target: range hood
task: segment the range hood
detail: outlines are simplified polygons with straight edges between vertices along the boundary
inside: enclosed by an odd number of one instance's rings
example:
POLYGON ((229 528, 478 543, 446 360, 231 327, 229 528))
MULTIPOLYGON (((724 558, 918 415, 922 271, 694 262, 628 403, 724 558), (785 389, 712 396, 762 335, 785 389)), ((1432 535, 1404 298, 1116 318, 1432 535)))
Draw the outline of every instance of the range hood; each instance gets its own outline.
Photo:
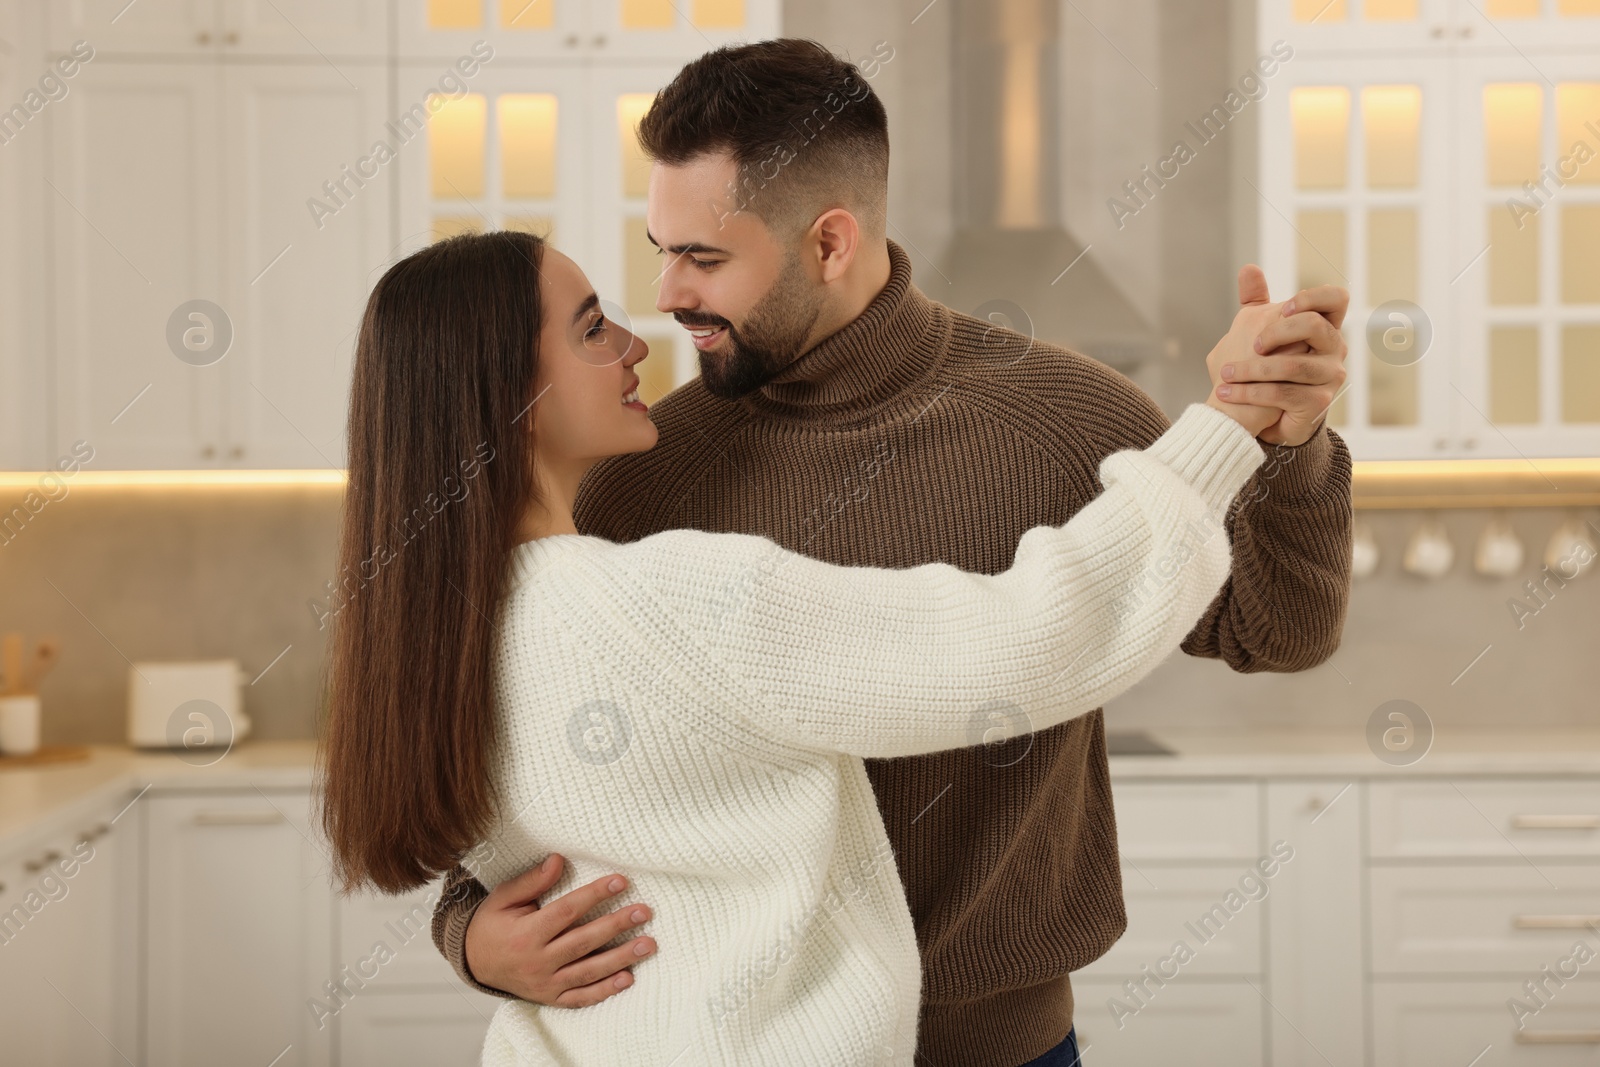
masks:
POLYGON ((1060 202, 1059 0, 958 0, 954 41, 957 157, 957 223, 942 272, 951 280, 946 303, 1049 342, 1070 348, 1127 372, 1153 358, 1160 352, 1156 331, 1095 262, 1094 253, 1063 227, 1060 202))

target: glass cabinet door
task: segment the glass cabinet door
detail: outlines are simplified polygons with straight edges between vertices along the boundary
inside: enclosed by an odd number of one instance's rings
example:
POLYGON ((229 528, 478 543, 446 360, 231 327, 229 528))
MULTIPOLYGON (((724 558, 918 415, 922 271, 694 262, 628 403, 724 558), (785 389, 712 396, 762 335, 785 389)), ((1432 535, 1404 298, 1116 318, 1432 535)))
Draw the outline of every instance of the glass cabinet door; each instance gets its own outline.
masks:
POLYGON ((1298 52, 1323 52, 1370 53, 1373 49, 1435 47, 1453 37, 1451 0, 1263 0, 1258 9, 1258 35, 1263 52, 1275 40, 1284 40, 1298 52))
POLYGON ((684 61, 725 44, 763 39, 777 34, 780 26, 778 0, 401 0, 399 13, 402 56, 432 55, 465 50, 476 38, 491 41, 498 54, 513 57, 629 58, 653 60, 672 59, 684 61))
POLYGON ((429 56, 452 58, 468 52, 476 40, 491 43, 497 58, 534 57, 559 57, 582 58, 587 52, 590 0, 399 0, 397 7, 399 49, 402 59, 429 56))
POLYGON ((1263 264, 1276 300, 1305 287, 1331 283, 1349 288, 1352 302, 1343 328, 1349 348, 1346 385, 1329 412, 1330 423, 1349 441, 1357 458, 1437 455, 1450 449, 1453 403, 1449 392, 1456 346, 1449 310, 1449 277, 1448 70, 1439 62, 1412 62, 1398 79, 1389 64, 1372 60, 1331 60, 1312 57, 1285 63, 1264 103, 1265 130, 1283 132, 1263 139, 1259 215, 1263 264))
POLYGON ((518 228, 545 235, 582 265, 588 253, 586 217, 587 143, 584 121, 586 71, 582 67, 500 68, 485 64, 466 82, 466 92, 441 90, 439 70, 420 60, 401 66, 399 116, 390 128, 400 146, 401 254, 456 233, 518 228))
POLYGON ((1538 48, 1591 48, 1600 43, 1600 0, 1456 0, 1456 39, 1463 52, 1497 52, 1515 54, 1517 49, 1538 48))
POLYGON ((1600 452, 1600 64, 1589 58, 1541 56, 1469 59, 1458 66, 1460 211, 1458 240, 1473 265, 1456 282, 1462 325, 1462 391, 1464 435, 1482 452, 1506 455, 1579 455, 1600 452))

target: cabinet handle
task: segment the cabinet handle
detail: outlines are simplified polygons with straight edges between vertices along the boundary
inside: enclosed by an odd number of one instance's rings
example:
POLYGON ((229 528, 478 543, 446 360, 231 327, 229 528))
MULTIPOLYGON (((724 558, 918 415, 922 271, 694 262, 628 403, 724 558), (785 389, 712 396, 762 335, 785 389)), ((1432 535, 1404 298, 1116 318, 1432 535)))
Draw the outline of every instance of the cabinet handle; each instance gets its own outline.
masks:
POLYGON ((211 459, 215 457, 216 453, 216 448, 212 445, 206 445, 201 450, 201 456, 205 459, 211 459))
POLYGON ((604 34, 596 34, 594 37, 592 42, 595 47, 604 47, 608 41, 604 34))
POLYGON ((237 459, 242 458, 244 454, 244 450, 242 446, 236 445, 230 449, 229 454, 230 458, 237 459))
POLYGON ((88 843, 106 835, 110 830, 110 826, 105 823, 101 823, 79 835, 78 839, 80 843, 88 843))
POLYGON ((209 44, 211 40, 211 34, 207 31, 200 31, 197 35, 197 40, 201 45, 209 44))
POLYGON ((1513 926, 1518 929, 1588 929, 1600 924, 1600 914, 1572 914, 1568 915, 1527 915, 1514 917, 1513 926))
POLYGON ((283 822, 283 816, 275 810, 267 811, 241 810, 239 811, 202 811, 195 814, 194 821, 196 825, 269 825, 283 822))
POLYGON ((224 38, 226 44, 232 45, 237 44, 239 39, 238 33, 234 31, 229 31, 224 38))
POLYGON ((577 34, 570 34, 564 39, 564 44, 569 48, 578 46, 580 40, 577 34))
POLYGON ((1442 25, 1437 25, 1432 27, 1430 33, 1433 38, 1444 38, 1446 31, 1442 25))
POLYGON ((1519 1044, 1540 1045, 1600 1045, 1600 1030, 1562 1031, 1524 1031, 1515 1032, 1515 1042, 1519 1044))
POLYGON ((1460 36, 1463 38, 1471 38, 1474 32, 1472 26, 1463 26, 1460 30, 1460 36))
POLYGON ((1586 814, 1559 814, 1557 815, 1515 815, 1511 821, 1514 829, 1538 829, 1589 830, 1600 829, 1600 815, 1586 814))
POLYGON ((30 873, 34 873, 55 862, 61 858, 61 852, 51 849, 37 859, 25 862, 24 869, 30 873))

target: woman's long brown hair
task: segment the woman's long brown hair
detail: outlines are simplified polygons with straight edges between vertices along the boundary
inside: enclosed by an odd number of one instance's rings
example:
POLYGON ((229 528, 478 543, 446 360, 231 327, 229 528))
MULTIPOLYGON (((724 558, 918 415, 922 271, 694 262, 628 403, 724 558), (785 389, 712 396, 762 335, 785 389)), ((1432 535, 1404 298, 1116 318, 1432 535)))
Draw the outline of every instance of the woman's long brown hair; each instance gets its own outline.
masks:
POLYGON ((369 886, 394 894, 425 884, 478 844, 495 815, 489 751, 495 736, 490 674, 499 607, 520 519, 535 496, 531 426, 541 313, 538 277, 544 242, 523 232, 459 236, 429 246, 396 263, 380 278, 367 303, 356 348, 348 426, 348 475, 339 545, 339 571, 321 617, 332 625, 325 683, 326 714, 320 757, 320 822, 333 851, 334 876, 346 892, 369 886))

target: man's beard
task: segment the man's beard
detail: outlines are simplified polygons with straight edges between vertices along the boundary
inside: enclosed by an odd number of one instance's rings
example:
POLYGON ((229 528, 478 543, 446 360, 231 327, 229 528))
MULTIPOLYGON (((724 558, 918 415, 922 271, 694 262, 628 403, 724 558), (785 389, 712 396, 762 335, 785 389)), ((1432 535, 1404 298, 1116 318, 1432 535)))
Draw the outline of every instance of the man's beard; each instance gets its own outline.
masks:
POLYGON ((806 277, 797 254, 790 252, 778 279, 752 309, 742 327, 735 328, 730 321, 700 322, 693 316, 679 316, 679 321, 691 325, 725 325, 726 337, 716 352, 698 351, 701 379, 708 392, 725 399, 735 399, 751 394, 774 379, 800 356, 820 314, 823 291, 806 277))

